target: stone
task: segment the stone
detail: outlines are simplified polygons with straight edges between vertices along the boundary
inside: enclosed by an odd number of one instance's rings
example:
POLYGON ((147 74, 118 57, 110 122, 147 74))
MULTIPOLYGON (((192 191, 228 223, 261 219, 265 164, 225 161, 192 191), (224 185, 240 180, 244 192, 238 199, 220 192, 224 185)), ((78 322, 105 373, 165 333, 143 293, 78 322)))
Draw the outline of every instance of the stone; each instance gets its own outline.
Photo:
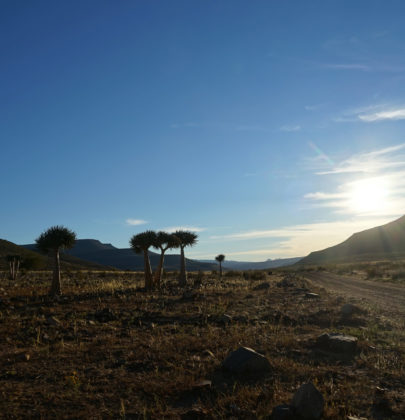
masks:
POLYGON ((95 316, 96 320, 100 322, 108 322, 116 319, 116 317, 112 310, 109 308, 104 308, 104 309, 97 311, 94 316, 95 316))
POLYGON ((294 408, 296 415, 301 417, 307 420, 316 420, 321 418, 323 412, 324 406, 324 399, 322 395, 311 382, 310 382, 300 386, 300 387, 294 395, 291 404, 294 408))
POLYGON ((357 314, 361 312, 360 308, 352 304, 348 303, 341 307, 341 315, 344 317, 350 317, 355 314, 357 314))
POLYGON ((187 290, 183 292, 182 299, 187 300, 191 299, 195 299, 198 295, 198 292, 195 290, 187 290))
POLYGON ((271 366, 267 358, 261 354, 258 353, 252 349, 247 347, 240 347, 240 348, 230 353, 224 361, 223 366, 224 369, 236 374, 257 374, 266 372, 270 370, 271 366))
POLYGON ((294 420, 295 416, 294 415, 294 410, 292 406, 283 404, 278 406, 274 407, 270 417, 270 420, 294 420))
POLYGON ((268 282, 265 282, 261 283, 253 288, 253 290, 257 291, 260 290, 264 290, 270 288, 270 284, 268 282))
POLYGON ((317 338, 316 343, 316 347, 322 350, 327 351, 334 353, 343 354, 349 356, 355 355, 357 348, 357 338, 339 333, 324 333, 317 338))
POLYGON ((361 417, 349 416, 348 415, 347 420, 367 420, 367 418, 361 417))
POLYGON ((230 315, 224 314, 218 318, 218 323, 222 324, 223 325, 229 325, 232 321, 232 317, 230 315))
POLYGON ((47 324, 51 325, 56 326, 60 325, 60 320, 55 317, 51 316, 49 317, 48 317, 46 321, 47 323, 47 324))
POLYGON ((319 299, 320 297, 320 295, 315 293, 309 292, 310 293, 306 293, 305 296, 308 299, 319 299))

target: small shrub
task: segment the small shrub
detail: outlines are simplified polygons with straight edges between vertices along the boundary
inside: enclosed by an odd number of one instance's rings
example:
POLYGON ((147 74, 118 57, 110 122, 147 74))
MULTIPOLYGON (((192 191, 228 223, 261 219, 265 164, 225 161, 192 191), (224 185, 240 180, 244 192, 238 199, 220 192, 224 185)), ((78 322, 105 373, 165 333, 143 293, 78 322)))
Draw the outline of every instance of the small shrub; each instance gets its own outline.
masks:
POLYGON ((399 271, 398 271, 392 274, 392 279, 395 280, 400 280, 405 279, 405 271, 401 270, 399 271))

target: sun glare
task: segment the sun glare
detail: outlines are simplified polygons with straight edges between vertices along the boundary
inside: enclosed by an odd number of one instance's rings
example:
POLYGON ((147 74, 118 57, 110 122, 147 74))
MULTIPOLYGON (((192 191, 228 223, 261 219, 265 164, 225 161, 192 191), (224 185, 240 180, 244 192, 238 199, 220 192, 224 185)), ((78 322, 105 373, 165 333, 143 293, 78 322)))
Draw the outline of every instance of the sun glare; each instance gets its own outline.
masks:
POLYGON ((381 211, 387 206, 387 200, 389 193, 389 187, 384 180, 377 178, 371 178, 354 182, 350 185, 349 196, 349 206, 351 210, 360 213, 373 213, 381 211))

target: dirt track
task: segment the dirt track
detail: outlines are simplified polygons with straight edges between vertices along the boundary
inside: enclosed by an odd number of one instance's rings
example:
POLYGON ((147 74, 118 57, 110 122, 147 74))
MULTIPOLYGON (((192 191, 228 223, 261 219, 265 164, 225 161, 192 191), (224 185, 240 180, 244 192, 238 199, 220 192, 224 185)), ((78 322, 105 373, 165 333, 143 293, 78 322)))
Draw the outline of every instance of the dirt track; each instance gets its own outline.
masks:
POLYGON ((356 298, 364 299, 371 303, 376 305, 385 312, 393 314, 405 314, 405 287, 403 286, 387 283, 379 283, 375 281, 364 280, 354 276, 352 277, 325 272, 308 272, 303 276, 315 284, 340 294, 356 298))

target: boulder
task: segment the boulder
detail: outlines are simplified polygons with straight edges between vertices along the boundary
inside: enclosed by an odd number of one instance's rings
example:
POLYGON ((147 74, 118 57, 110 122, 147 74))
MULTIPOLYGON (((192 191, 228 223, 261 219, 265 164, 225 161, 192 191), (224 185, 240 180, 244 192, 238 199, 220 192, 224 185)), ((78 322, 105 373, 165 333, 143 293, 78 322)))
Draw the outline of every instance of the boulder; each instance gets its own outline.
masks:
POLYGON ((295 416, 294 415, 294 409, 291 405, 287 405, 283 404, 283 405, 276 406, 273 410, 271 416, 270 415, 270 420, 294 420, 295 416))
POLYGON ((253 290, 257 291, 260 290, 264 290, 270 288, 270 284, 268 282, 265 282, 261 283, 253 288, 253 290))
POLYGON ((308 299, 319 299, 320 297, 320 295, 315 293, 309 292, 305 294, 305 297, 308 299))
POLYGON ((218 323, 224 325, 228 325, 232 322, 232 318, 231 316, 227 314, 222 314, 218 319, 218 323))
POLYGON ((300 387, 294 395, 291 404, 294 408, 296 415, 304 419, 311 420, 316 420, 321 418, 323 412, 324 406, 324 399, 322 395, 316 388, 313 384, 309 382, 300 386, 300 387))
POLYGON ((252 349, 247 347, 240 347, 240 348, 230 353, 224 361, 223 364, 223 368, 233 373, 238 374, 256 374, 263 373, 269 371, 271 367, 269 362, 267 358, 261 354, 258 353, 252 349))
POLYGON ((316 343, 316 347, 322 350, 327 351, 334 353, 343 354, 349 356, 355 355, 357 348, 357 338, 339 333, 324 333, 317 338, 316 343))
POLYGON ((361 309, 356 306, 352 304, 348 303, 341 307, 341 313, 342 317, 350 317, 355 314, 361 313, 361 309))

